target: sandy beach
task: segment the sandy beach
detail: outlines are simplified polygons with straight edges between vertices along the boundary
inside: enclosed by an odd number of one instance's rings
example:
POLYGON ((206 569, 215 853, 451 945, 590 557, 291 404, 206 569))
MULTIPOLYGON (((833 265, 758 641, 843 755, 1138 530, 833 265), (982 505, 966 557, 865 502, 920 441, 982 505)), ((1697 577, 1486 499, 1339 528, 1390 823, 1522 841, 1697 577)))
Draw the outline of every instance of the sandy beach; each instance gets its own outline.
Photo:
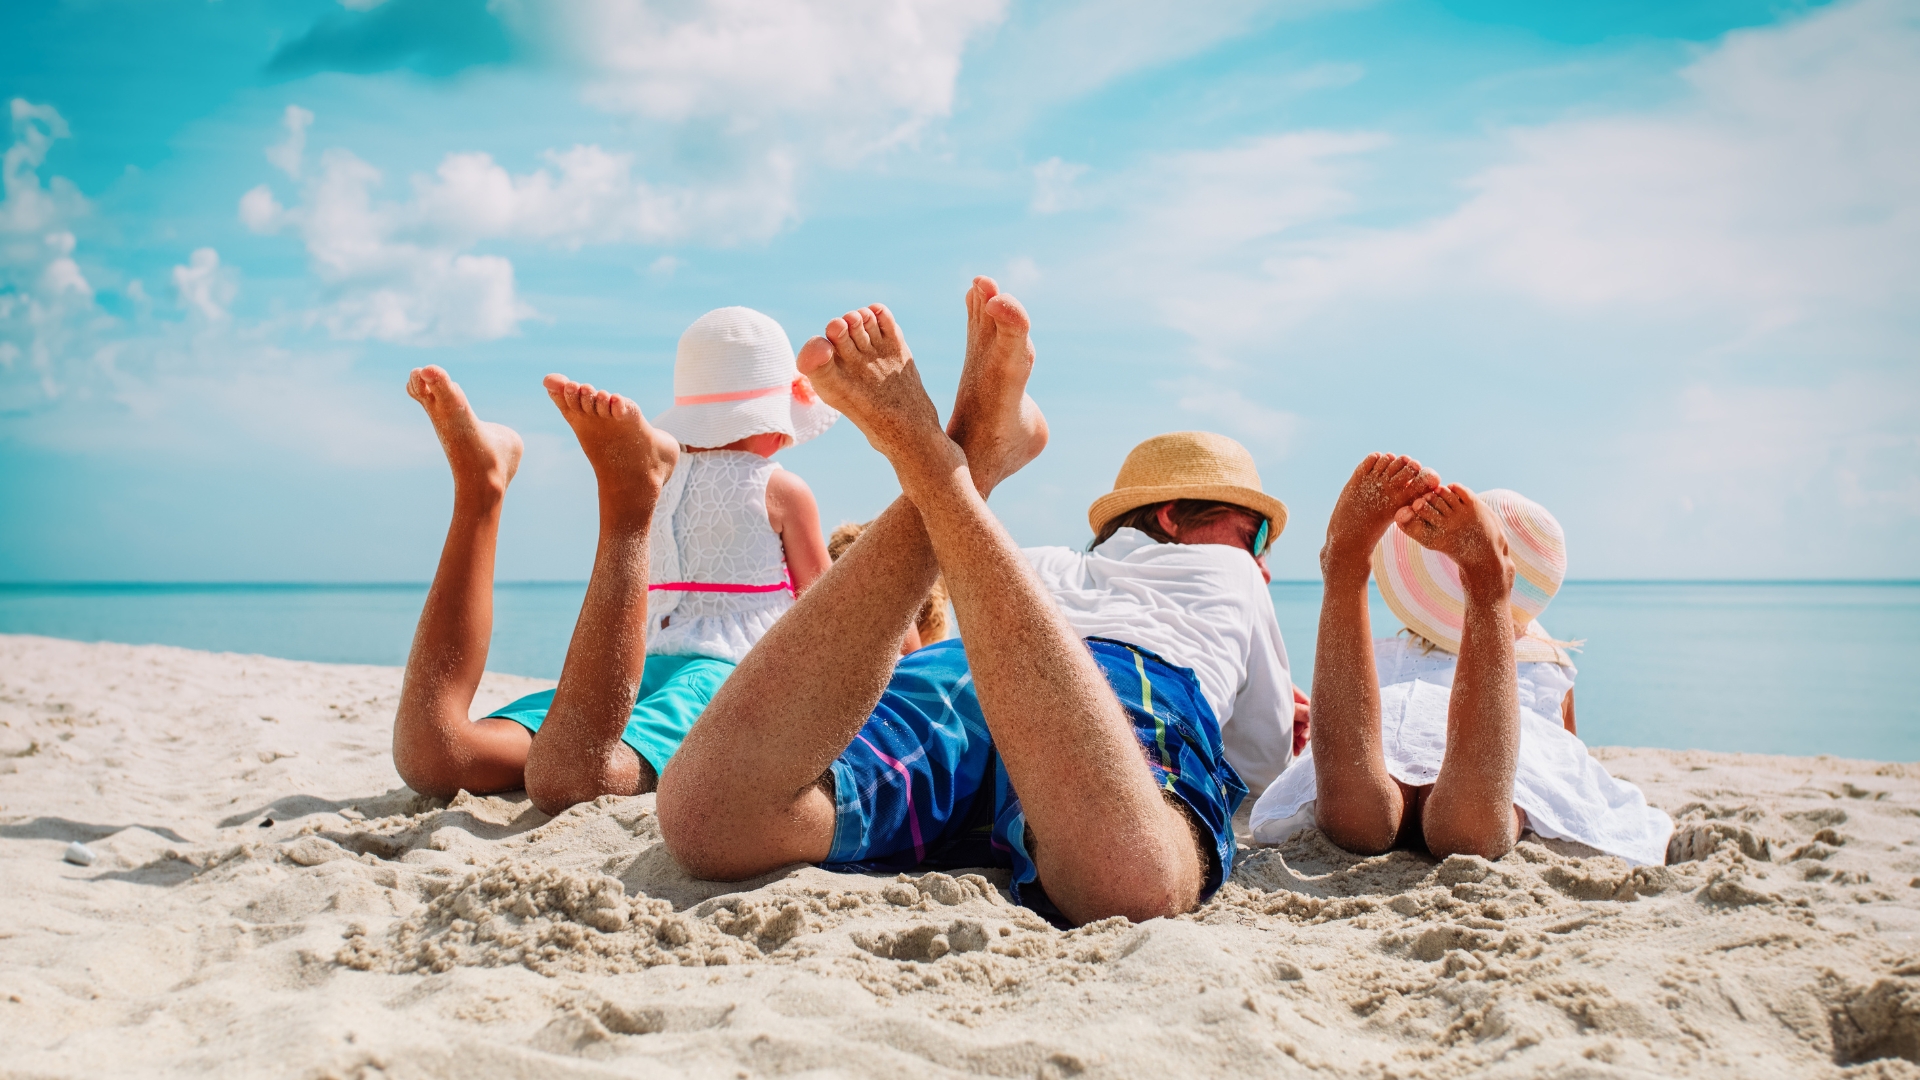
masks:
MULTIPOLYGON (((1680 822, 1668 867, 1631 870, 1620 860, 1529 840, 1500 862, 1398 853, 1358 860, 1309 833, 1279 848, 1249 849, 1220 895, 1192 916, 1135 926, 1116 919, 1061 933, 1007 901, 997 872, 852 877, 801 867, 733 886, 690 881, 660 846, 651 796, 603 799, 549 819, 516 795, 429 800, 401 787, 387 753, 400 670, 5 635, 0 638, 0 899, 0 1075, 469 1076, 1266 1076, 1920 1076, 1920 765, 1603 747, 1595 752, 1680 822), (90 866, 62 860, 75 840, 96 855, 90 866)), ((477 709, 552 684, 489 675, 477 709)))

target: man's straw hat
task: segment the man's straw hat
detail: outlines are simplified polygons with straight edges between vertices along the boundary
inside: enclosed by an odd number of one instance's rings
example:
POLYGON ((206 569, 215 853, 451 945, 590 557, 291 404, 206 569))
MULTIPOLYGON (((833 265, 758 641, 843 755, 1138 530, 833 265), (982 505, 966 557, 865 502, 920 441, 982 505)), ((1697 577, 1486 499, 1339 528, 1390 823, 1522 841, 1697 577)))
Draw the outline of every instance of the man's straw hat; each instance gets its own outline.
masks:
POLYGON ((1123 463, 1112 491, 1093 502, 1088 518, 1096 535, 1115 517, 1140 507, 1181 499, 1220 501, 1242 507, 1268 518, 1271 538, 1277 538, 1285 527, 1288 512, 1283 502, 1265 493, 1251 455, 1241 444, 1223 435, 1206 432, 1176 432, 1150 438, 1132 449, 1123 463))
MULTIPOLYGON (((1497 488, 1477 494, 1501 524, 1516 571, 1510 601, 1513 622, 1527 632, 1516 643, 1516 661, 1570 663, 1570 658, 1536 621, 1564 581, 1566 566, 1564 532, 1555 518, 1541 506, 1512 491, 1497 488)), ((1388 607, 1412 631, 1446 651, 1458 655, 1461 646, 1465 601, 1457 566, 1450 557, 1420 546, 1395 524, 1389 528, 1371 555, 1374 578, 1388 607)))
POLYGON ((788 436, 790 445, 809 440, 829 428, 840 414, 820 400, 799 370, 788 337, 777 321, 755 310, 737 306, 712 310, 695 321, 679 339, 674 376, 674 406, 654 417, 653 424, 687 446, 713 449, 752 435, 774 433, 788 436))

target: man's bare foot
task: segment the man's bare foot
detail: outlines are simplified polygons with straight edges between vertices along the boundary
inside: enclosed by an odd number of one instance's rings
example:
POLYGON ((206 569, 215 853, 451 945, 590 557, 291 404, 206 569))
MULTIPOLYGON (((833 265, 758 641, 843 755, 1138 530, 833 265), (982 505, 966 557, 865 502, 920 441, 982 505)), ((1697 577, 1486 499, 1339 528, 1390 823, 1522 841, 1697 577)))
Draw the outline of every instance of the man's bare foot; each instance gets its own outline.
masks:
POLYGON ((931 462, 958 465, 963 456, 959 448, 941 431, 936 408, 927 394, 900 329, 887 308, 878 304, 833 319, 825 328, 825 338, 813 338, 799 351, 798 365, 824 401, 846 415, 897 468, 922 454, 931 462))
POLYGON ((670 476, 678 457, 678 444, 672 437, 648 424, 636 403, 622 396, 550 373, 542 383, 575 434, 596 474, 603 503, 650 512, 656 498, 670 476))
POLYGON ((1452 558, 1461 571, 1463 588, 1494 587, 1510 592, 1514 569, 1503 530, 1491 510, 1463 485, 1452 484, 1421 496, 1409 509, 1400 526, 1416 543, 1452 558))
POLYGON ((1036 356, 1029 334, 1031 321, 1020 302, 1001 292, 991 277, 976 277, 965 298, 968 315, 968 335, 965 362, 946 433, 966 451, 970 471, 983 497, 996 485, 1039 456, 1049 439, 1045 417, 1025 390, 1036 356))
POLYGON ((457 494, 488 495, 497 498, 503 495, 517 471, 523 452, 522 437, 505 425, 479 420, 462 389, 438 365, 412 369, 407 384, 407 394, 423 405, 439 437, 454 476, 457 494))
POLYGON ((1357 575, 1363 584, 1369 571, 1372 551, 1389 526, 1406 515, 1415 500, 1439 487, 1438 476, 1407 456, 1374 453, 1362 461, 1341 492, 1329 522, 1327 539, 1321 554, 1322 574, 1328 581, 1357 575))

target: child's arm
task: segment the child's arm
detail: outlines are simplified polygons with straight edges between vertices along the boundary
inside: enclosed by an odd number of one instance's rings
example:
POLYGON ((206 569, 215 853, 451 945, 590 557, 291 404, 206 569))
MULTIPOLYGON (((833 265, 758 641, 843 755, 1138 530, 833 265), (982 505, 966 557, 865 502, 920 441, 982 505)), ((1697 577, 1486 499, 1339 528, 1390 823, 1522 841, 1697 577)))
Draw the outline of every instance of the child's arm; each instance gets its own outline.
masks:
POLYGON ((1563 727, 1568 733, 1577 735, 1574 705, 1574 689, 1570 687, 1563 698, 1562 713, 1563 727))
POLYGON ((804 591, 825 572, 830 563, 826 543, 821 530, 817 506, 809 488, 796 474, 783 469, 774 471, 768 480, 766 492, 766 509, 770 526, 781 537, 786 564, 792 577, 796 594, 804 591))

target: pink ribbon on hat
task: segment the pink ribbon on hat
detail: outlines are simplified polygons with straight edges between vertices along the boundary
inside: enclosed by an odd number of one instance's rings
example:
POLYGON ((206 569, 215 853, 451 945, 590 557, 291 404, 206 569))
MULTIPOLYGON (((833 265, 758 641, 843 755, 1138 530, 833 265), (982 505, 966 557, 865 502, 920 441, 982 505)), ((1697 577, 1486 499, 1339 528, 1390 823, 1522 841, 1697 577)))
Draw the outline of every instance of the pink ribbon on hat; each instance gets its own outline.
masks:
POLYGON ((818 399, 805 375, 797 375, 791 383, 751 390, 696 395, 676 396, 673 403, 678 406, 725 403, 769 397, 787 393, 804 404, 814 404, 818 399))

